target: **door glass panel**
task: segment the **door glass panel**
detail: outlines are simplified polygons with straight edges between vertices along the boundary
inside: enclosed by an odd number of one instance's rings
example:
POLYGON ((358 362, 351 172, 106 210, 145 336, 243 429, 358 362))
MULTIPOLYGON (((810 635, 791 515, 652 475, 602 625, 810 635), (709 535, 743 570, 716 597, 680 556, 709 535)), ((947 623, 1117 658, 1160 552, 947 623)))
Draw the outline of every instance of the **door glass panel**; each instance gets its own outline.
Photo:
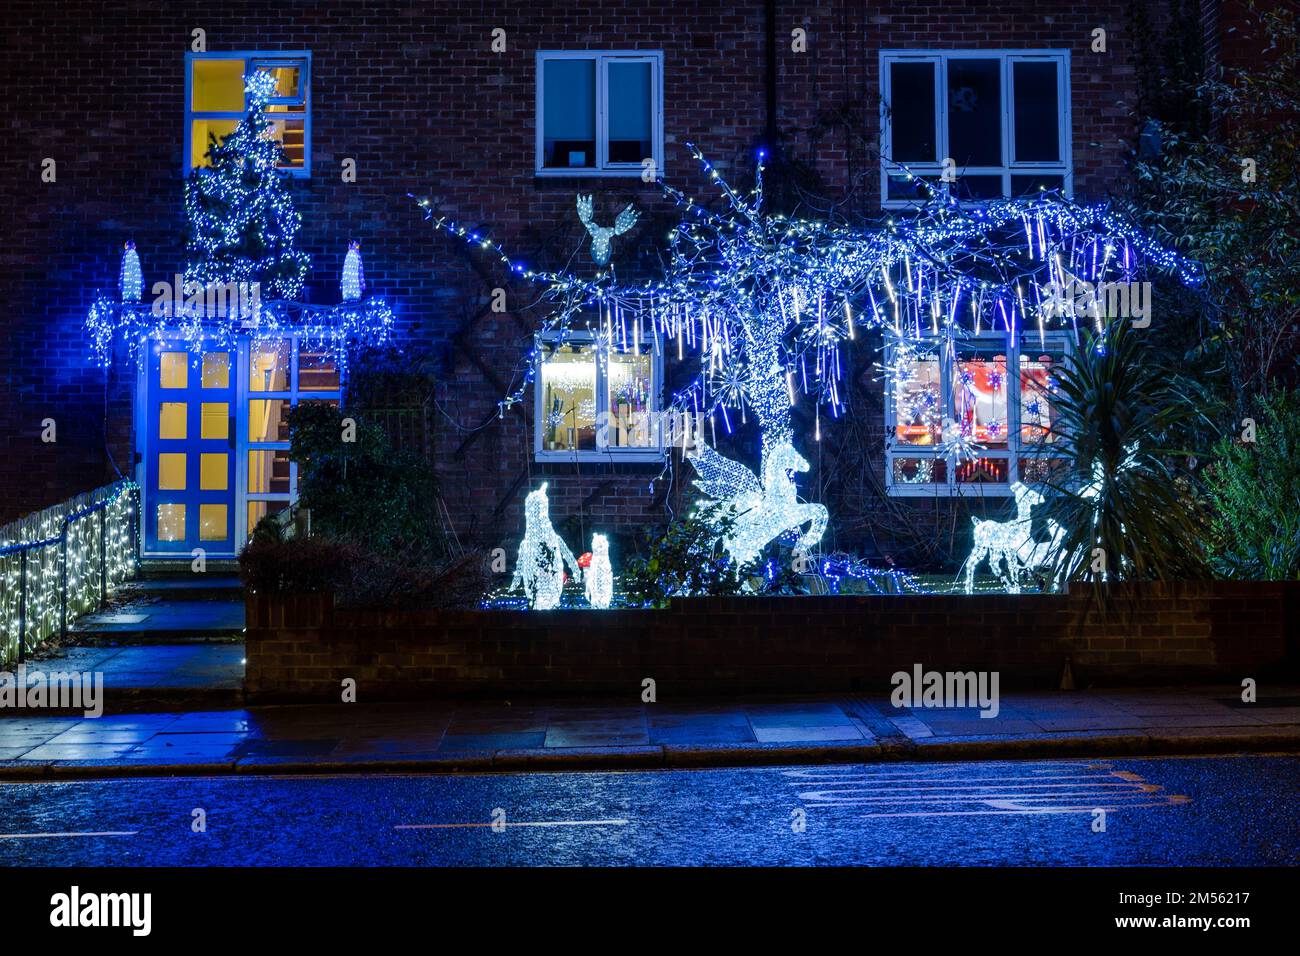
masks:
POLYGON ((249 450, 248 455, 248 492, 259 494, 290 494, 290 465, 289 452, 286 448, 272 450, 249 450))
POLYGON ((186 490, 186 455, 182 453, 161 453, 158 457, 158 489, 163 490, 186 490))
POLYGON ((205 353, 202 358, 202 388, 229 388, 230 354, 226 352, 215 352, 213 353, 205 353))
POLYGON ((157 508, 157 537, 159 541, 183 541, 185 537, 185 504, 160 504, 157 508))
POLYGON ((189 356, 187 352, 163 352, 160 356, 160 387, 165 388, 185 389, 187 384, 188 360, 189 356))
POLYGON ((177 402, 165 402, 160 404, 158 438, 166 440, 182 440, 187 437, 186 404, 177 402))
POLYGON ((339 371, 335 360, 328 353, 305 346, 300 347, 298 371, 298 391, 337 391, 340 387, 339 371))
POLYGON ((270 501, 251 501, 247 503, 248 523, 247 527, 250 535, 262 519, 269 516, 278 514, 289 506, 288 500, 272 500, 270 501))
POLYGON ((289 441, 288 415, 290 402, 286 399, 274 399, 270 400, 254 400, 249 402, 249 441, 255 443, 285 441, 289 441))
POLYGON ((205 504, 200 504, 200 540, 211 541, 226 540, 230 536, 228 532, 228 506, 224 504, 205 504))
POLYGON ((290 346, 287 341, 272 343, 264 343, 254 346, 250 353, 250 392, 281 392, 289 390, 290 346))
POLYGON ((228 474, 229 455, 225 453, 201 453, 201 475, 200 490, 215 491, 227 490, 229 485, 228 474))
POLYGON ((201 438, 215 440, 227 440, 229 436, 229 404, 224 402, 216 403, 203 402, 201 406, 201 438))

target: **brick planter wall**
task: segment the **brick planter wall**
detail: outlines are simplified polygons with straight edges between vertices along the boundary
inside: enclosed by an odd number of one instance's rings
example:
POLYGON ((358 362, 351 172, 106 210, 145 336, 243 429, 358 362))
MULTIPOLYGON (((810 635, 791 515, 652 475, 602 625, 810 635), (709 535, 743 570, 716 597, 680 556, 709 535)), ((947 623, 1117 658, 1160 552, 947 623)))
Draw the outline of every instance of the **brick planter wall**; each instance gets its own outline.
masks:
POLYGON ((553 695, 639 692, 643 678, 655 678, 660 694, 772 691, 837 691, 888 687, 890 673, 917 665, 936 670, 999 670, 1006 681, 1054 682, 1068 656, 1079 680, 1109 683, 1259 677, 1296 664, 1298 585, 1263 583, 1144 584, 1103 620, 1089 610, 1089 594, 1080 590, 1068 596, 1029 595, 687 599, 661 611, 479 611, 433 612, 335 609, 331 595, 248 595, 246 691, 252 701, 337 699, 343 678, 356 679, 359 700, 530 693, 553 695))

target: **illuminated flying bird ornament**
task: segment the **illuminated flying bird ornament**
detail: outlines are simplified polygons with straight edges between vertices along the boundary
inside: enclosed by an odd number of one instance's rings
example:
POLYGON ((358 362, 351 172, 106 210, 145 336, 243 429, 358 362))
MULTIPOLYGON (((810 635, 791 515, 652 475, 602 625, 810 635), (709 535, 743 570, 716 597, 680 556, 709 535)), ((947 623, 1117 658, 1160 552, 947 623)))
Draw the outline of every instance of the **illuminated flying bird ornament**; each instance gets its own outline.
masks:
POLYGON ((549 516, 549 502, 546 493, 547 484, 543 483, 541 487, 528 495, 525 500, 525 531, 519 547, 516 566, 511 588, 522 587, 534 609, 552 609, 559 605, 564 582, 564 565, 567 561, 577 581, 583 579, 577 560, 552 526, 549 516))
POLYGON ((766 455, 762 481, 747 467, 722 455, 701 440, 699 450, 686 455, 699 475, 695 485, 735 516, 734 526, 722 543, 738 566, 755 561, 770 541, 788 532, 800 533, 794 547, 806 551, 819 544, 828 521, 828 511, 823 505, 798 501, 794 473, 807 471, 810 465, 789 442, 780 442, 766 455))
POLYGON ((618 215, 612 228, 597 225, 593 220, 592 195, 578 195, 577 200, 578 217, 592 237, 592 258, 599 265, 607 264, 611 254, 610 240, 614 237, 628 232, 637 222, 639 214, 631 204, 627 205, 618 215))

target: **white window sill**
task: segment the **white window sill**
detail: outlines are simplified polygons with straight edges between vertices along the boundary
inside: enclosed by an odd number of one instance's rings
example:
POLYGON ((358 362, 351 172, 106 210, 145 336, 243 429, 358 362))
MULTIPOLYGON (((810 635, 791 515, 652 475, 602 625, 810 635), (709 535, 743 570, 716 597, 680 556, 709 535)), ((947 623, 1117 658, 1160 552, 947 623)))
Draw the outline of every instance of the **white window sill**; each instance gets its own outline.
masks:
MULTIPOLYGON (((534 175, 539 178, 571 179, 576 178, 642 178, 643 167, 638 165, 634 167, 597 169, 593 168, 551 168, 535 169, 534 175)), ((663 172, 662 166, 656 166, 656 181, 662 177, 663 172)))
POLYGON ((535 461, 546 463, 595 463, 599 464, 612 463, 662 463, 666 453, 661 449, 646 449, 611 451, 539 451, 535 453, 535 461))

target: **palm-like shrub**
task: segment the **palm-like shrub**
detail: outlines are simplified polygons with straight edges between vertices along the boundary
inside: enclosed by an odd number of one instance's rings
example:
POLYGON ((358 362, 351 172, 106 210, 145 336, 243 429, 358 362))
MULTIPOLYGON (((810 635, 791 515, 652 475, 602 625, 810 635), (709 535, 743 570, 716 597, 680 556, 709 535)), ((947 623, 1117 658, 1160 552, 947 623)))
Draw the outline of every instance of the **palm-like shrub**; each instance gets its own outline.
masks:
POLYGON ((1064 529, 1051 560, 1054 580, 1142 580, 1196 577, 1205 573, 1204 526, 1195 503, 1194 484, 1187 468, 1192 453, 1174 446, 1196 408, 1170 385, 1170 375, 1143 358, 1141 336, 1125 322, 1115 321, 1100 335, 1088 335, 1079 353, 1054 376, 1052 401, 1056 412, 1052 455, 1068 459, 1067 477, 1050 483, 1053 492, 1038 512, 1064 529))
POLYGON ((1300 390, 1278 390, 1259 398, 1253 407, 1254 428, 1253 441, 1243 441, 1241 436, 1226 437, 1215 447, 1215 461, 1207 470, 1207 488, 1215 509, 1212 516, 1211 559, 1216 571, 1230 577, 1276 580, 1300 580, 1300 390))

